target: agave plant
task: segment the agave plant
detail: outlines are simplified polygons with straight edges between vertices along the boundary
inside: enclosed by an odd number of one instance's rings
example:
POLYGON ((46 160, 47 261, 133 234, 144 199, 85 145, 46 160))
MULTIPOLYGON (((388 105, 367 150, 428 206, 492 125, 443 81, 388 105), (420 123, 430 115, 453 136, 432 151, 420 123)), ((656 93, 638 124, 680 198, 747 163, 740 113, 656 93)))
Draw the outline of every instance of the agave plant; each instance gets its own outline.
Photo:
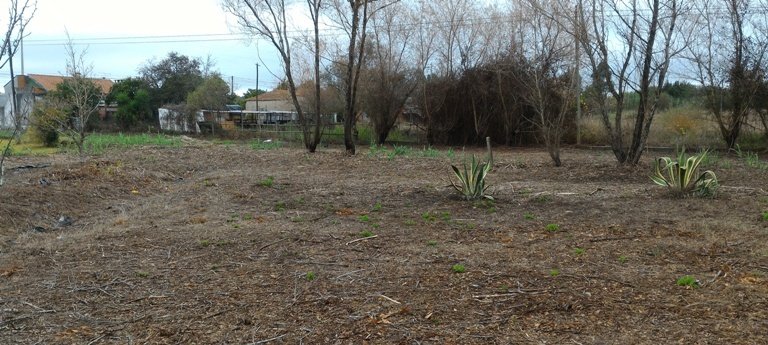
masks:
POLYGON ((494 199, 490 196, 484 194, 488 187, 485 183, 485 179, 488 173, 491 169, 491 165, 486 163, 481 163, 475 159, 474 154, 470 163, 465 160, 463 164, 463 170, 451 164, 451 166, 456 177, 458 178, 459 182, 455 183, 451 178, 451 183, 456 190, 467 200, 472 200, 481 198, 494 199))
POLYGON ((708 152, 704 151, 700 154, 687 157, 683 148, 678 154, 676 158, 664 157, 657 158, 655 162, 655 173, 651 178, 656 184, 667 187, 673 192, 681 195, 694 194, 700 196, 714 196, 719 184, 716 175, 711 169, 698 174, 700 163, 705 160, 708 152))

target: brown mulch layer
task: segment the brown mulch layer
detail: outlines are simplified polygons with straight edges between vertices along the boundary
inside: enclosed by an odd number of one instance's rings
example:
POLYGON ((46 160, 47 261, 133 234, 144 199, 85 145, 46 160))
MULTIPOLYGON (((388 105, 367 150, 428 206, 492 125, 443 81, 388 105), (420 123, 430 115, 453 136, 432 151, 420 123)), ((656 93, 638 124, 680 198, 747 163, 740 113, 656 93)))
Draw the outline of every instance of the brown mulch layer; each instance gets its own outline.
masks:
POLYGON ((176 148, 145 148, 83 159, 67 156, 29 158, 13 157, 8 166, 51 164, 38 168, 12 170, 0 194, 0 344, 66 343, 91 344, 115 343, 190 344, 233 343, 266 344, 508 344, 512 343, 635 344, 685 343, 708 344, 755 344, 768 342, 768 223, 761 214, 768 210, 768 171, 750 167, 734 157, 720 157, 705 168, 715 170, 723 186, 715 199, 676 198, 650 182, 650 153, 638 168, 617 167, 610 151, 563 150, 564 167, 553 168, 544 150, 510 149, 495 152, 496 164, 489 177, 494 201, 467 202, 458 198, 449 183, 449 164, 461 162, 461 150, 453 157, 433 157, 371 155, 365 151, 352 158, 333 148, 312 155, 296 149, 257 151, 244 146, 195 146, 176 148), (677 278, 692 275, 700 284, 695 288, 676 285, 677 278), (455 264, 464 265, 465 273, 452 272, 455 264))

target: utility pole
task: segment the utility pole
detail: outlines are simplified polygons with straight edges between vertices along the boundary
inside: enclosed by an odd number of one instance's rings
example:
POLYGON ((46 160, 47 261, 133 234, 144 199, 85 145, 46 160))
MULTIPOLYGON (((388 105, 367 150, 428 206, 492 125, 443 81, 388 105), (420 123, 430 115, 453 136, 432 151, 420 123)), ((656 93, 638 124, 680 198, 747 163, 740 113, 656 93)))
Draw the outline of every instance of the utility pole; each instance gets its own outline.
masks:
POLYGON ((256 110, 257 112, 260 110, 259 107, 259 68, 260 66, 257 62, 256 67, 256 110))

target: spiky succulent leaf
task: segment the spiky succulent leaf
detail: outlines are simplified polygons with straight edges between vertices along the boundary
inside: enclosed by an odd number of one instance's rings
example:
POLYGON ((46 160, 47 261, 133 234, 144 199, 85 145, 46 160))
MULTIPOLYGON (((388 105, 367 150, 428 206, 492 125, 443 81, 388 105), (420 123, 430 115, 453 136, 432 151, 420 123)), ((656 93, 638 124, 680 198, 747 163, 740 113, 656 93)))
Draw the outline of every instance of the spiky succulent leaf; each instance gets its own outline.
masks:
POLYGON ((458 181, 458 183, 451 180, 452 185, 465 199, 469 200, 486 197, 484 194, 488 187, 485 183, 485 179, 491 167, 487 164, 478 162, 473 155, 471 162, 464 161, 462 168, 452 165, 451 166, 453 171, 458 181))
POLYGON ((675 159, 668 157, 660 157, 655 160, 655 164, 654 175, 650 177, 653 182, 657 184, 668 188, 675 193, 684 194, 694 193, 698 195, 712 196, 719 185, 713 171, 707 171, 697 176, 698 170, 701 164, 705 159, 708 152, 704 151, 698 155, 687 157, 682 149, 675 159))

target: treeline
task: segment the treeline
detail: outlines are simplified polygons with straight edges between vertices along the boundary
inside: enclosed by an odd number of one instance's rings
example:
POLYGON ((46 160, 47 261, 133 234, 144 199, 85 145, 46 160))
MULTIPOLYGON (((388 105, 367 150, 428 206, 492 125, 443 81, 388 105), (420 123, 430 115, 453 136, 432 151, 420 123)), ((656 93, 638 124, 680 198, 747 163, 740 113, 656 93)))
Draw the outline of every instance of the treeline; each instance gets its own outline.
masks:
MULTIPOLYGON (((306 85, 314 104, 335 104, 345 120, 345 143, 348 152, 354 153, 354 146, 346 137, 363 113, 372 123, 378 143, 385 142, 389 132, 404 113, 418 120, 430 143, 463 144, 481 143, 487 135, 500 144, 545 143, 555 164, 559 164, 559 145, 572 136, 576 115, 599 117, 617 161, 622 164, 636 164, 645 149, 652 123, 659 111, 685 103, 696 104, 716 122, 726 146, 732 148, 749 119, 760 119, 768 133, 765 108, 766 56, 768 49, 768 8, 763 0, 732 0, 717 2, 686 0, 623 1, 603 0, 514 0, 489 2, 464 0, 425 1, 409 0, 310 0, 303 2, 224 0, 224 7, 236 20, 244 34, 272 42, 281 55, 289 91, 306 85), (301 12, 313 19, 314 31, 304 27, 300 38, 281 14, 301 12)), ((307 140, 307 148, 313 152, 315 140, 307 140)))
MULTIPOLYGON (((282 63, 284 79, 280 85, 290 92, 302 129, 305 147, 312 153, 322 137, 320 113, 338 113, 344 122, 344 143, 348 153, 356 152, 352 134, 360 119, 369 119, 377 143, 385 143, 391 130, 406 118, 422 129, 429 143, 465 145, 479 143, 490 137, 498 144, 512 145, 545 144, 555 165, 560 165, 559 145, 573 139, 577 116, 594 117, 603 125, 607 140, 620 164, 636 164, 644 151, 654 118, 664 109, 686 103, 695 104, 716 123, 726 147, 733 148, 747 123, 760 121, 768 135, 768 80, 765 75, 768 68, 768 16, 764 0, 731 0, 714 3, 689 0, 622 1, 604 0, 514 0, 489 2, 468 0, 419 1, 415 0, 309 0, 305 2, 222 0, 222 4, 245 35, 271 42, 282 63), (289 16, 301 12, 313 21, 311 25, 299 26, 289 16)), ((203 60, 172 53, 166 59, 145 65, 138 76, 118 83, 108 99, 118 102, 117 122, 123 129, 155 121, 153 109, 173 103, 184 109, 216 109, 234 101, 225 81, 203 60)))

